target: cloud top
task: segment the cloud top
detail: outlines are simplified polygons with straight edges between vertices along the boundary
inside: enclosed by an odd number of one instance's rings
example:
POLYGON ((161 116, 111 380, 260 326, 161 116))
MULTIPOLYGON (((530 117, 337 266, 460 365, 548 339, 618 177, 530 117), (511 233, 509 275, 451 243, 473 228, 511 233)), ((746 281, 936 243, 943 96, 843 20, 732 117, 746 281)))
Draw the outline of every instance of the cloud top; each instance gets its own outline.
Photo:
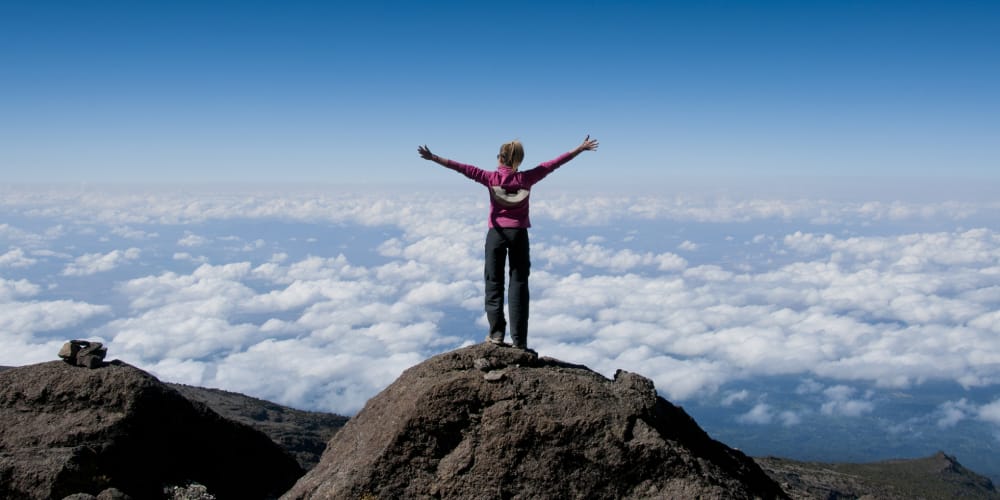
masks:
MULTIPOLYGON (((1000 356, 1000 233, 990 226, 963 226, 998 208, 987 204, 838 203, 821 200, 709 199, 606 195, 587 200, 555 194, 539 199, 533 219, 531 343, 542 353, 588 365, 609 375, 620 367, 650 375, 665 396, 682 401, 711 395, 734 383, 773 375, 802 377, 801 395, 817 398, 815 414, 851 418, 879 412, 878 399, 861 387, 896 389, 945 380, 970 388, 997 385, 1000 356)), ((15 191, 0 200, 0 209, 24 222, 0 227, 7 250, 0 254, 0 306, 9 312, 4 340, 17 340, 26 356, 73 328, 111 343, 112 353, 168 379, 237 390, 299 406, 350 413, 408 366, 437 352, 482 340, 482 243, 486 205, 481 197, 454 195, 404 197, 379 194, 237 192, 206 195, 160 192, 140 195, 51 190, 33 194, 15 191)), ((739 420, 748 424, 798 425, 805 414, 736 391, 727 404, 753 403, 739 420)), ((966 418, 995 421, 992 405, 969 406, 942 406, 936 417, 944 428, 966 418)))

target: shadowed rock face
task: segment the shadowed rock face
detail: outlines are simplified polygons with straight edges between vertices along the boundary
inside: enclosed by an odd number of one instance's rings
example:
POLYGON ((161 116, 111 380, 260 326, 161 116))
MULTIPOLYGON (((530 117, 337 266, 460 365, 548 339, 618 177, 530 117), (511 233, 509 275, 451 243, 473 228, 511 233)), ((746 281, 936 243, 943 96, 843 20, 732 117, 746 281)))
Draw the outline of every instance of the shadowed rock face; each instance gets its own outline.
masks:
POLYGON ((179 392, 189 400, 204 404, 223 417, 242 423, 262 432, 293 456, 304 470, 309 470, 317 464, 330 438, 348 421, 347 417, 335 414, 298 410, 241 394, 222 390, 169 383, 167 385, 179 392))
POLYGON ((294 459, 264 435, 244 425, 223 418, 205 406, 190 401, 149 374, 119 361, 92 370, 58 361, 4 370, 0 378, 0 498, 60 498, 78 492, 94 494, 113 486, 135 498, 161 498, 163 486, 181 484, 192 481, 205 485, 218 498, 272 498, 287 490, 303 472, 294 459))
POLYGON ((619 372, 612 381, 590 370, 518 350, 482 344, 439 355, 404 372, 399 379, 375 397, 330 442, 320 464, 302 478, 284 498, 423 498, 785 498, 780 488, 750 458, 711 439, 683 410, 657 396, 651 381, 633 373, 619 372))

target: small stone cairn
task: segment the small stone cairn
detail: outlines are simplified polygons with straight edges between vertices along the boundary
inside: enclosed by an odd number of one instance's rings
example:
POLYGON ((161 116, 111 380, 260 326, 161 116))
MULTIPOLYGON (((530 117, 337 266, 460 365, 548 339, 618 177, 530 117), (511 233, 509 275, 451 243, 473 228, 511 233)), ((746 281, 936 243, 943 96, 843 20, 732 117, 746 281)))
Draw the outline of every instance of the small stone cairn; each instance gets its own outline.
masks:
POLYGON ((59 352, 59 357, 69 364, 93 369, 103 366, 105 357, 107 353, 107 348, 103 347, 102 343, 83 340, 70 340, 63 345, 59 352))

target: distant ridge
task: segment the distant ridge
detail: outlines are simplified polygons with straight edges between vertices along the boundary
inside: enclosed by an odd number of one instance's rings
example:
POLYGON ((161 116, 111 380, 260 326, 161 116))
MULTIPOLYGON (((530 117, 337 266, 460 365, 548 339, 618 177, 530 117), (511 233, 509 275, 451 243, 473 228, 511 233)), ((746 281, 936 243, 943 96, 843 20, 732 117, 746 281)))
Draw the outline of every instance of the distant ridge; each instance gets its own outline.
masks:
POLYGON ((914 459, 900 459, 861 464, 805 462, 773 457, 756 458, 757 463, 795 499, 857 498, 866 497, 906 500, 919 498, 930 499, 999 499, 1000 495, 991 480, 965 468, 952 456, 939 452, 931 456, 914 459))
POLYGON ((264 433, 296 458, 302 468, 306 470, 313 468, 318 463, 327 443, 336 432, 346 424, 348 417, 330 413, 305 411, 282 406, 275 403, 228 391, 179 384, 167 383, 169 387, 173 388, 192 401, 203 403, 222 416, 252 427, 264 433))

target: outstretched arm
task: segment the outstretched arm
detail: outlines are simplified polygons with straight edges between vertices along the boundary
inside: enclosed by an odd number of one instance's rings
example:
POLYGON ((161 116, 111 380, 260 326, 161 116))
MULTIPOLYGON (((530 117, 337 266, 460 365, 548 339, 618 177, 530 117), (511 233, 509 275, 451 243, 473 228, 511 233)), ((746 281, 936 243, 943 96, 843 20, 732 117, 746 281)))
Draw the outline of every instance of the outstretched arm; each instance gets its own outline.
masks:
POLYGON ((564 154, 553 160, 540 164, 539 166, 551 171, 571 160, 584 151, 593 151, 597 149, 599 145, 598 140, 590 138, 589 133, 582 143, 574 149, 564 154))
POLYGON ((449 160, 432 153, 426 145, 422 145, 417 148, 419 154, 423 159, 427 160, 432 161, 446 167, 449 167, 449 160))
POLYGON ((584 151, 592 151, 597 149, 599 144, 597 140, 591 139, 588 134, 582 143, 574 149, 552 160, 540 164, 536 167, 524 172, 528 182, 533 184, 539 181, 564 164, 568 162, 584 151))
POLYGON ((418 152, 421 157, 426 160, 432 161, 447 168, 457 171, 469 178, 484 185, 488 185, 489 174, 483 170, 471 165, 467 165, 451 160, 444 158, 432 153, 426 145, 418 146, 418 152))

